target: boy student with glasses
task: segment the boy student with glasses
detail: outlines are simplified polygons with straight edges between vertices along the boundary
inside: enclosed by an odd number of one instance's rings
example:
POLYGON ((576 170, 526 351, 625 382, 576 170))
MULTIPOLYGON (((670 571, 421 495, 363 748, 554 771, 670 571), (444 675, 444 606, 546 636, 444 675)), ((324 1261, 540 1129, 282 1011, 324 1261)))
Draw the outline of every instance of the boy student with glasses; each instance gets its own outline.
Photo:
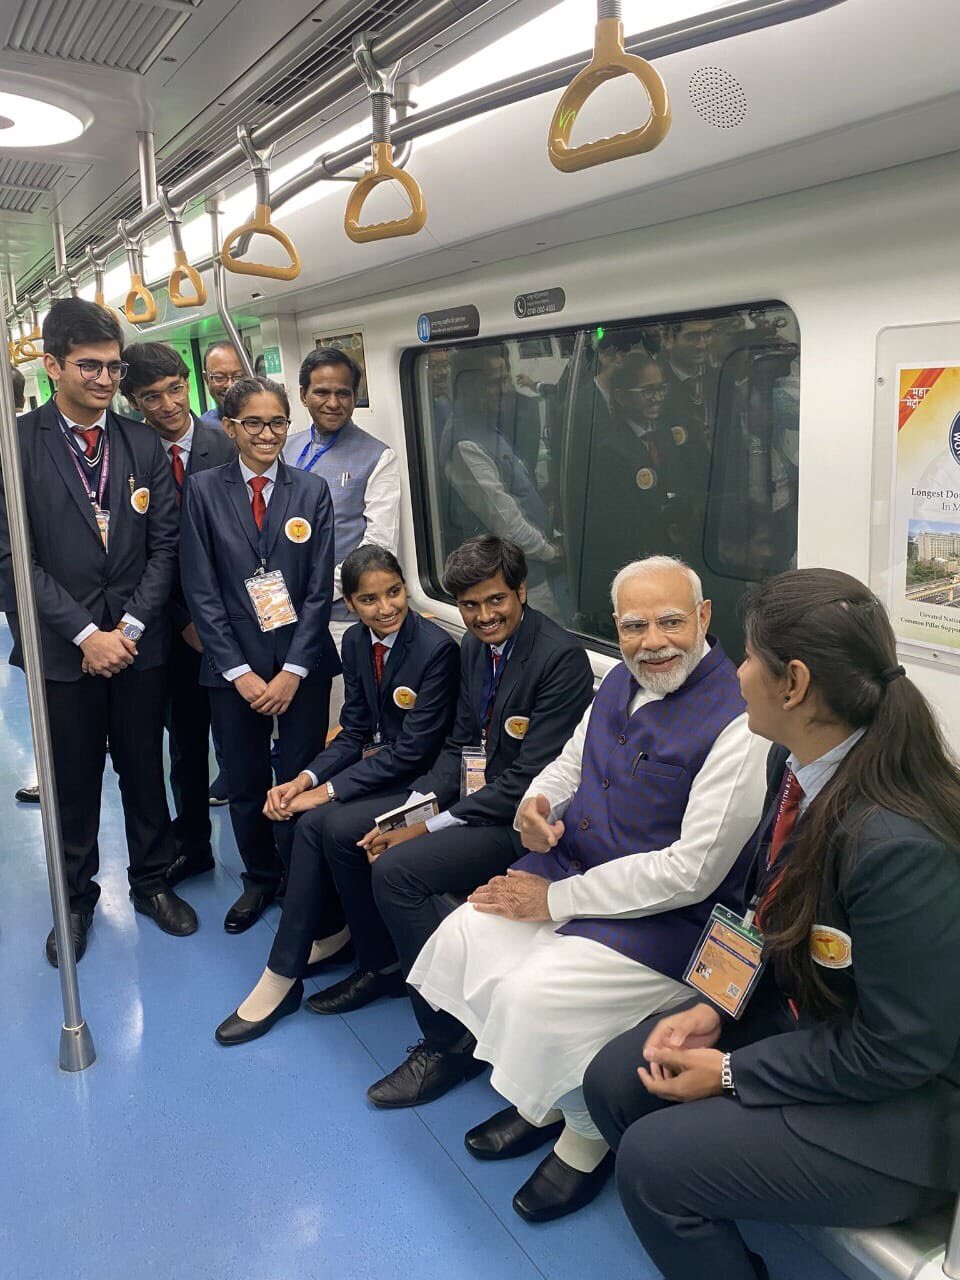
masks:
MULTIPOLYGON (((109 406, 128 367, 121 359, 121 328, 107 310, 79 298, 54 302, 43 326, 44 368, 56 388, 56 397, 18 422, 59 810, 63 839, 75 955, 82 957, 99 892, 97 883, 100 800, 108 732, 123 803, 132 903, 166 932, 182 937, 198 928, 194 910, 171 890, 163 875, 176 854, 164 787, 162 749, 165 671, 170 642, 167 609, 176 571, 178 517, 175 485, 160 440, 149 427, 111 413, 109 406)), ((14 643, 11 663, 23 666, 4 497, 0 489, 0 581, 14 643)), ((45 946, 49 962, 59 963, 52 931, 45 946)))
POLYGON ((234 934, 250 928, 278 893, 292 838, 288 825, 271 823, 262 810, 271 782, 270 742, 274 716, 279 726, 278 782, 295 778, 325 744, 331 680, 342 669, 329 630, 333 583, 334 516, 328 485, 319 477, 285 465, 281 457, 289 426, 290 405, 283 387, 262 377, 235 382, 223 399, 224 429, 240 449, 237 461, 193 475, 184 488, 181 539, 181 577, 188 610, 204 649, 199 682, 209 691, 212 719, 223 749, 230 785, 230 814, 237 845, 244 864, 244 891, 225 916, 224 928, 234 934))
MULTIPOLYGON (((171 646, 167 667, 166 724, 169 735, 171 787, 177 815, 173 823, 176 855, 165 875, 171 887, 187 878, 213 869, 209 807, 210 782, 208 765, 210 711, 207 693, 199 684, 202 644, 188 612, 178 574, 170 602, 171 646)), ((222 430, 206 426, 190 411, 189 369, 176 349, 163 343, 133 343, 122 352, 127 371, 121 382, 121 391, 159 437, 167 459, 180 505, 185 481, 194 474, 236 459, 236 445, 222 430)))
POLYGON ((204 355, 204 367, 203 378, 206 388, 215 403, 202 415, 200 420, 204 425, 220 430, 222 426, 224 397, 231 386, 238 381, 248 376, 240 355, 235 346, 229 341, 221 340, 209 345, 204 355))

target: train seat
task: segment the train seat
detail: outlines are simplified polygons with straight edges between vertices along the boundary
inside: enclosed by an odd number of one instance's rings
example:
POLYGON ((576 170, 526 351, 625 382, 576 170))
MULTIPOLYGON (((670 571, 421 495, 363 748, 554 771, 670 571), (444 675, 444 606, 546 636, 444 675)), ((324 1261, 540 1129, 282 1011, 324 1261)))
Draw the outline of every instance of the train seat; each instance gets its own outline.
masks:
POLYGON ((873 1229, 797 1228, 798 1232, 827 1259, 852 1280, 944 1280, 945 1274, 942 1267, 951 1219, 950 1207, 940 1211, 888 1227, 873 1229))

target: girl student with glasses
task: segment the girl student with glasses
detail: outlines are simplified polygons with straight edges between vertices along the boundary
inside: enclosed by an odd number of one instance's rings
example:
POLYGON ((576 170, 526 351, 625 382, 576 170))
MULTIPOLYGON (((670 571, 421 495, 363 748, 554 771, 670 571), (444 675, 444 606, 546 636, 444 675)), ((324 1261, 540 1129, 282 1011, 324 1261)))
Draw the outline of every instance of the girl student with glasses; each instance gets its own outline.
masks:
POLYGON ((281 456, 289 424, 290 405, 283 387, 262 377, 233 382, 223 399, 223 430, 238 445, 238 460, 189 478, 185 484, 181 540, 181 574, 187 605, 205 651, 200 681, 209 691, 212 717, 230 782, 230 814, 238 849, 244 864, 244 891, 225 917, 225 930, 238 934, 251 926, 275 897, 289 859, 290 825, 272 823, 262 811, 271 783, 270 743, 275 716, 279 732, 278 784, 294 779, 323 747, 328 727, 330 683, 342 668, 328 630, 333 589, 333 510, 327 483, 319 477, 285 465, 281 456))

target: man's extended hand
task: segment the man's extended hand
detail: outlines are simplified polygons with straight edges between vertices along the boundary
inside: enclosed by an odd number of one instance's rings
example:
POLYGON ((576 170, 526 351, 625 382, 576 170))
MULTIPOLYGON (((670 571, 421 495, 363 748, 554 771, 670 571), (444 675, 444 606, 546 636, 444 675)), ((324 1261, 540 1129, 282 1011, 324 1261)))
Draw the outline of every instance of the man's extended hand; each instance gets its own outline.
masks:
POLYGON ((107 631, 97 630, 84 639, 79 646, 83 654, 82 669, 85 674, 99 675, 108 678, 132 664, 137 655, 136 643, 115 630, 107 631))
POLYGON ((550 803, 546 796, 541 794, 531 797, 522 803, 518 815, 519 833, 523 847, 531 852, 545 853, 553 849, 564 834, 564 825, 562 821, 549 823, 550 803))
POLYGON ((548 892, 550 881, 542 877, 523 871, 509 868, 505 876, 497 876, 473 892, 467 900, 480 912, 500 915, 510 919, 528 921, 547 921, 551 919, 548 904, 548 892))
POLYGON ((367 854, 368 862, 372 864, 375 860, 390 848, 429 833, 425 822, 420 822, 411 826, 398 828, 382 834, 376 826, 357 842, 358 846, 364 848, 367 854))
POLYGON ((265 715, 281 715, 286 712, 300 685, 301 677, 292 672, 280 670, 265 687, 261 695, 250 703, 253 710, 265 715))
MULTIPOLYGON (((305 808, 294 808, 293 803, 298 797, 309 798, 303 793, 310 793, 313 786, 312 779, 305 773, 301 773, 291 781, 273 787, 268 791, 263 811, 265 816, 274 821, 286 821, 296 813, 303 812, 305 808)), ((315 803, 321 803, 328 799, 325 787, 313 789, 323 798, 315 803)), ((312 803, 309 807, 315 807, 312 803)))

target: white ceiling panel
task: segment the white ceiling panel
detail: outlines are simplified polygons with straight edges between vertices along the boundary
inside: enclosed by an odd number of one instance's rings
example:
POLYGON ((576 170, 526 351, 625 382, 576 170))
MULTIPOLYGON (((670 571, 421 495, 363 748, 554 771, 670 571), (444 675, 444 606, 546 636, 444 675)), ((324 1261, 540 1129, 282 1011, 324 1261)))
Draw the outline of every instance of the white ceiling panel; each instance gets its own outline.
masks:
POLYGON ((21 0, 5 46, 14 52, 50 57, 65 61, 145 74, 202 0, 185 0, 177 5, 141 3, 137 0, 21 0))

